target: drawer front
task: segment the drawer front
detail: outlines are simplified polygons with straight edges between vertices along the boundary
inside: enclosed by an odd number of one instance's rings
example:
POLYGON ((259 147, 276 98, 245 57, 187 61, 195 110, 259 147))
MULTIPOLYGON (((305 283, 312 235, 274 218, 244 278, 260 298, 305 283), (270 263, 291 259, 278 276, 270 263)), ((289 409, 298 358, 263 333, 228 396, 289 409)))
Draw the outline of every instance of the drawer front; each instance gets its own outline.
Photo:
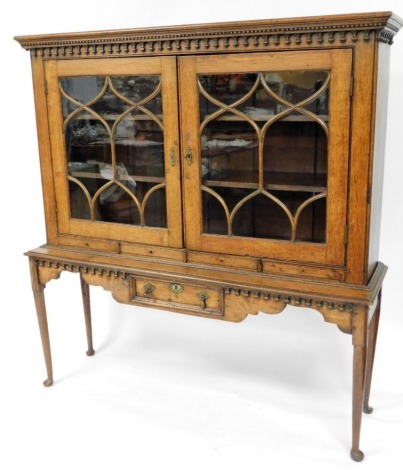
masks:
POLYGON ((131 287, 131 301, 159 308, 164 308, 203 315, 223 315, 223 293, 221 289, 216 289, 200 285, 194 285, 172 280, 172 282, 163 281, 152 279, 138 279, 132 278, 131 287))

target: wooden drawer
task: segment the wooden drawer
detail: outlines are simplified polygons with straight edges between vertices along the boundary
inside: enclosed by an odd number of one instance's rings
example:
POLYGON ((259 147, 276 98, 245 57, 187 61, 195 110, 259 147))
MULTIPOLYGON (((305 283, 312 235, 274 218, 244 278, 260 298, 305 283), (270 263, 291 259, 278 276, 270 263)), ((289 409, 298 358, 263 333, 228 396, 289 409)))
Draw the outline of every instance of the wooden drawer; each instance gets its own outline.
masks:
POLYGON ((222 289, 217 289, 201 285, 189 284, 177 281, 173 279, 172 282, 143 278, 132 278, 131 283, 131 300, 132 302, 155 307, 156 308, 166 308, 172 310, 182 311, 199 315, 223 315, 223 293, 222 289))

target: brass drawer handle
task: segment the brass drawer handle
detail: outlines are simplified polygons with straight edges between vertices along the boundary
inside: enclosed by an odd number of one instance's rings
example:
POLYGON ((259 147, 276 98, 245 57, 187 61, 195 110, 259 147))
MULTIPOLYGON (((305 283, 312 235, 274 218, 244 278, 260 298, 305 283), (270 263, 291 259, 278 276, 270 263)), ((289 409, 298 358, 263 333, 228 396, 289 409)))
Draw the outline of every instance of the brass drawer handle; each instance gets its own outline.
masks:
POLYGON ((200 307, 201 309, 205 309, 206 307, 206 301, 209 297, 209 295, 207 293, 203 292, 199 292, 196 294, 199 299, 200 299, 200 307))
POLYGON ((143 296, 145 297, 149 297, 155 289, 156 289, 154 285, 150 283, 148 283, 143 286, 144 291, 143 296))

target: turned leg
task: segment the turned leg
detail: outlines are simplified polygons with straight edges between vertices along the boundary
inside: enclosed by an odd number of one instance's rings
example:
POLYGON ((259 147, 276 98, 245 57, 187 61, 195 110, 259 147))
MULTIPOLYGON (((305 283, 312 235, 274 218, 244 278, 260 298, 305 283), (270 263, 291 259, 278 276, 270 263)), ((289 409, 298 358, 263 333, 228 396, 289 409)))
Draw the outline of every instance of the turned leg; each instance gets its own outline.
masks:
POLYGON ((92 356, 95 352, 93 348, 92 331, 91 313, 90 302, 90 298, 89 285, 85 281, 81 273, 80 274, 80 279, 82 296, 84 312, 87 339, 88 349, 86 353, 88 356, 92 356))
POLYGON ((353 345, 354 349, 353 364, 353 398, 352 421, 352 444, 351 455, 352 459, 358 462, 363 460, 364 456, 363 452, 359 448, 363 405, 364 393, 364 384, 366 363, 367 321, 367 316, 368 312, 367 307, 358 307, 353 314, 353 345))
POLYGON ((45 300, 44 291, 45 285, 41 284, 38 279, 38 274, 35 260, 30 258, 30 267, 32 287, 33 291, 37 315, 41 338, 47 373, 47 379, 43 382, 44 386, 51 386, 53 383, 53 374, 51 353, 49 335, 45 300))
POLYGON ((368 334, 368 343, 367 360, 365 380, 364 389, 364 398, 363 411, 368 414, 372 413, 373 409, 369 404, 369 398, 370 394, 374 361, 376 346, 377 339, 381 305, 381 292, 379 292, 378 298, 378 302, 374 313, 370 323, 368 334))

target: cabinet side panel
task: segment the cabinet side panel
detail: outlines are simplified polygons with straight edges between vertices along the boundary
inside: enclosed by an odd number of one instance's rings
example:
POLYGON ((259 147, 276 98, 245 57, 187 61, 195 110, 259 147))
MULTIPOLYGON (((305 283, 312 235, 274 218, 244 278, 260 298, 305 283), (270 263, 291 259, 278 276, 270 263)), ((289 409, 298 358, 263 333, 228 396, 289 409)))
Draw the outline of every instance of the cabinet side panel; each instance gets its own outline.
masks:
POLYGON ((47 242, 53 244, 58 244, 57 237, 56 208, 55 203, 52 163, 49 136, 49 126, 46 97, 46 82, 44 72, 43 61, 41 57, 32 57, 32 68, 34 95, 35 103, 37 128, 41 170, 42 185, 46 226, 47 242))
POLYGON ((349 184, 348 234, 347 257, 347 283, 362 284, 366 282, 365 270, 367 259, 367 238, 368 199, 370 158, 372 153, 371 144, 373 89, 374 55, 376 45, 374 36, 372 41, 362 42, 356 45, 354 56, 354 81, 351 123, 351 154, 349 184))
POLYGON ((386 44, 380 43, 378 50, 377 70, 376 99, 374 103, 375 110, 373 158, 370 176, 371 185, 370 201, 371 207, 369 225, 369 235, 367 279, 371 276, 378 260, 379 250, 383 184, 385 141, 388 104, 388 93, 389 85, 388 80, 389 74, 390 52, 390 46, 386 44))

